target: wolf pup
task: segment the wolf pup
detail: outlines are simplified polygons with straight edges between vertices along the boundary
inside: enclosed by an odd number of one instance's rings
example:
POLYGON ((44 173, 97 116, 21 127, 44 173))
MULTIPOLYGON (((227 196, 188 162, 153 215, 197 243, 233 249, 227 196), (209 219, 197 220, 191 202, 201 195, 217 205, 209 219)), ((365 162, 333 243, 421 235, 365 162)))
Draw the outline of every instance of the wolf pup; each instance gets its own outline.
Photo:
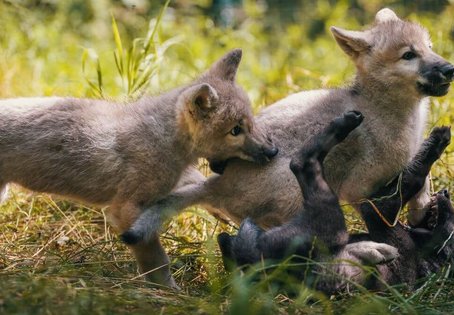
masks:
MULTIPOLYGON (((364 114, 364 122, 328 154, 324 163, 325 175, 330 186, 341 199, 353 203, 366 197, 401 171, 416 153, 422 142, 429 96, 441 96, 446 94, 453 78, 454 66, 432 51, 432 45, 427 31, 418 24, 402 20, 389 9, 383 9, 376 14, 375 23, 370 29, 363 31, 350 31, 335 27, 330 28, 341 49, 355 62, 357 71, 356 78, 351 86, 344 88, 307 91, 294 94, 264 109, 256 119, 257 125, 271 131, 273 139, 280 150, 280 155, 264 167, 238 160, 230 160, 222 176, 210 176, 205 183, 194 184, 173 192, 157 206, 153 213, 177 211, 193 204, 200 204, 216 215, 229 218, 238 223, 248 216, 262 227, 271 227, 288 221, 300 208, 302 197, 299 185, 288 167, 291 158, 306 140, 318 133, 333 119, 346 111, 357 110, 364 114)), ((410 223, 417 224, 424 216, 423 206, 430 200, 427 185, 410 203, 410 223)), ((133 231, 139 238, 154 234, 157 225, 144 212, 143 222, 135 224, 133 231)))
MULTIPOLYGON (((0 101, 0 187, 5 188, 7 183, 15 183, 35 191, 55 194, 98 205, 109 205, 108 219, 119 232, 126 231, 142 211, 170 193, 180 179, 185 182, 194 180, 194 171, 188 169, 200 156, 216 163, 235 157, 264 164, 278 152, 261 127, 255 125, 248 96, 234 81, 242 53, 238 48, 226 54, 198 79, 192 83, 155 97, 145 97, 131 104, 120 104, 99 100, 64 98, 13 99, 0 101)), ((157 233, 149 239, 131 247, 137 259, 140 271, 147 274, 147 278, 154 282, 174 287, 175 283, 169 271, 169 260, 161 245, 157 233)))
MULTIPOLYGON (((382 187, 360 206, 361 212, 366 222, 369 234, 348 235, 343 215, 337 198, 324 179, 322 163, 331 148, 344 139, 347 134, 361 122, 362 116, 358 113, 350 112, 336 119, 319 135, 310 140, 292 160, 290 167, 299 182, 304 197, 303 210, 288 222, 265 232, 248 219, 243 222, 237 236, 233 237, 225 233, 219 235, 218 240, 226 266, 233 262, 239 265, 252 264, 264 259, 280 260, 293 254, 319 261, 329 261, 334 259, 338 262, 331 265, 332 270, 323 270, 316 265, 313 275, 303 267, 295 267, 294 273, 319 289, 329 293, 333 293, 343 288, 353 280, 366 286, 366 273, 358 266, 338 261, 347 259, 362 264, 382 264, 377 267, 382 277, 388 284, 405 283, 411 287, 419 277, 438 270, 449 259, 454 247, 454 241, 449 240, 454 230, 454 212, 446 190, 434 195, 429 205, 433 214, 424 221, 429 222, 414 229, 408 229, 399 224, 394 227, 386 222, 395 220, 399 211, 423 186, 432 164, 438 159, 450 140, 450 128, 435 128, 416 156, 399 177, 387 185, 382 187), (383 264, 394 258, 393 263, 383 264), (376 213, 374 209, 380 209, 381 213, 376 213)), ((380 284, 369 280, 367 286, 377 288, 380 284)))

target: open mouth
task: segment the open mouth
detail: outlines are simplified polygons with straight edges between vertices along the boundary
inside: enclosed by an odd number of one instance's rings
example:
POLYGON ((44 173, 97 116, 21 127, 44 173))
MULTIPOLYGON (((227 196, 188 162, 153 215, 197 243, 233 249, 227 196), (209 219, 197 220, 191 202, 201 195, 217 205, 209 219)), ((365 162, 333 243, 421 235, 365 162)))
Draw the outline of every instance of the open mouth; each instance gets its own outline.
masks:
POLYGON ((210 169, 213 172, 221 175, 222 174, 223 174, 228 162, 228 160, 208 160, 210 169))
MULTIPOLYGON (((236 159, 240 159, 238 158, 229 158, 231 159, 224 160, 208 159, 210 170, 215 173, 222 175, 224 172, 226 167, 230 160, 236 159)), ((271 161, 272 158, 267 157, 262 155, 258 156, 260 157, 251 157, 247 159, 243 158, 242 160, 248 161, 259 165, 264 165, 271 161)))
POLYGON ((447 190, 443 190, 436 193, 432 194, 430 201, 426 207, 427 211, 424 219, 426 227, 430 230, 434 230, 438 223, 440 214, 442 216, 450 207, 450 196, 447 190))
POLYGON ((450 84, 452 82, 448 82, 436 84, 425 83, 423 84, 418 82, 417 85, 419 90, 424 94, 430 96, 443 96, 447 94, 449 90, 450 84))

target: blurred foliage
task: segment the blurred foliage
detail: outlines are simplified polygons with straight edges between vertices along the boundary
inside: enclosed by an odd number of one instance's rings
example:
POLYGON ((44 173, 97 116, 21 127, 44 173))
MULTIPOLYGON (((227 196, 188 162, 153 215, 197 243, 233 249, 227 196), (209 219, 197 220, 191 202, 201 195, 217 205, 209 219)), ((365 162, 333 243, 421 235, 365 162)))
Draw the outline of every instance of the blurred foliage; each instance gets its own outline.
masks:
MULTIPOLYGON (((214 20, 209 14, 214 4, 209 0, 195 1, 178 0, 170 3, 154 40, 158 44, 178 37, 177 44, 167 51, 163 60, 159 62, 161 70, 153 78, 148 93, 155 93, 189 81, 205 69, 217 58, 228 50, 237 47, 244 48, 244 57, 239 74, 240 83, 244 85, 257 107, 267 104, 298 90, 340 85, 352 76, 353 67, 332 39, 329 32, 329 26, 336 25, 346 28, 357 29, 372 21, 377 10, 386 5, 396 10, 399 14, 419 21, 431 30, 436 50, 449 59, 453 53, 451 35, 453 26, 451 18, 454 8, 445 1, 431 1, 433 10, 421 14, 416 11, 419 2, 397 1, 282 1, 243 1, 238 20, 232 27, 216 27, 214 20), (436 18, 436 26, 430 23, 436 18)), ((107 96, 118 97, 125 94, 121 77, 117 76, 113 53, 115 45, 111 28, 111 14, 115 17, 126 50, 132 48, 134 39, 146 36, 150 25, 154 25, 156 16, 165 1, 140 1, 136 0, 112 1, 105 0, 93 1, 76 0, 66 1, 7 1, 1 0, 0 5, 1 31, 0 36, 0 72, 1 96, 55 94, 82 96, 90 95, 90 89, 84 81, 81 71, 82 50, 87 48, 94 60, 99 57, 107 96)), ((92 66, 92 77, 96 79, 96 66, 92 66)))
MULTIPOLYGON (((0 97, 51 95, 68 95, 80 97, 103 97, 121 100, 137 96, 144 92, 154 94, 190 81, 229 49, 243 47, 243 58, 237 78, 248 92, 256 110, 296 91, 345 85, 351 80, 354 69, 348 59, 336 45, 329 32, 330 25, 359 30, 372 22, 375 14, 381 7, 392 7, 399 15, 419 22, 429 29, 436 51, 449 60, 454 61, 454 0, 432 1, 322 0, 318 1, 236 0, 172 0, 158 24, 159 14, 166 0, 144 0, 0 0, 0 97), (146 81, 134 81, 142 76, 146 81)), ((68 314, 157 313, 185 313, 214 314, 227 311, 232 314, 379 313, 448 313, 454 309, 452 299, 454 281, 448 277, 449 269, 428 279, 419 290, 410 293, 400 288, 388 288, 382 295, 364 292, 328 298, 301 286, 295 297, 284 294, 266 282, 253 282, 249 276, 229 275, 224 274, 213 237, 222 230, 232 231, 232 227, 220 223, 201 209, 194 208, 172 220, 163 236, 166 247, 173 257, 174 274, 184 290, 181 294, 149 289, 136 275, 133 258, 105 224, 102 209, 94 209, 67 202, 55 201, 47 196, 26 194, 16 189, 13 197, 0 213, 0 314, 68 314)), ((445 97, 432 100, 429 128, 435 125, 452 125, 454 120, 454 92, 445 97)), ((451 146, 432 172, 434 190, 444 187, 452 190, 454 160, 451 146)), ((347 221, 351 230, 363 230, 360 220, 351 210, 347 210, 347 221)))

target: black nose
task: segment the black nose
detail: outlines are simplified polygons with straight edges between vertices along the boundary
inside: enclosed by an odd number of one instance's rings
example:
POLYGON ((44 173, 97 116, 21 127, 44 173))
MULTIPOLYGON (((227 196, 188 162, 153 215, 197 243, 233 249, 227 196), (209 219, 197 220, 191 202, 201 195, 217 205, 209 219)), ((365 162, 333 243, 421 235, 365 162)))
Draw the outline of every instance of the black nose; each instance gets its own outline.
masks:
POLYGON ((272 158, 277 155, 279 151, 277 147, 273 147, 270 149, 266 148, 264 149, 264 153, 268 158, 272 158))
POLYGON ((447 189, 444 189, 441 191, 446 198, 449 198, 449 193, 447 189))
POLYGON ((454 71, 454 66, 450 64, 445 64, 439 69, 442 74, 450 81, 453 79, 454 71))

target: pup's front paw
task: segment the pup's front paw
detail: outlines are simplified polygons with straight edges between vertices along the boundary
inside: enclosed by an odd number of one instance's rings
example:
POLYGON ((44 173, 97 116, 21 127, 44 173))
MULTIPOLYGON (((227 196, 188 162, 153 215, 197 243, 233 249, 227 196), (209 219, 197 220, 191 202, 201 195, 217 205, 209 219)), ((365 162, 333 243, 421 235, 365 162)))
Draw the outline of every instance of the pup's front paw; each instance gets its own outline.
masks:
POLYGON ((364 117, 362 113, 358 111, 354 110, 353 111, 349 111, 343 114, 343 118, 345 121, 345 125, 348 126, 352 129, 356 127, 363 121, 364 117))
POLYGON ((441 127, 435 127, 432 131, 429 137, 430 137, 431 142, 435 144, 431 153, 435 156, 436 159, 438 159, 449 144, 451 139, 451 128, 447 126, 443 126, 441 127))
POLYGON ((339 142, 343 140, 347 137, 350 132, 360 125, 364 118, 363 114, 358 111, 349 111, 345 113, 340 117, 335 119, 333 123, 336 127, 336 137, 339 142))

